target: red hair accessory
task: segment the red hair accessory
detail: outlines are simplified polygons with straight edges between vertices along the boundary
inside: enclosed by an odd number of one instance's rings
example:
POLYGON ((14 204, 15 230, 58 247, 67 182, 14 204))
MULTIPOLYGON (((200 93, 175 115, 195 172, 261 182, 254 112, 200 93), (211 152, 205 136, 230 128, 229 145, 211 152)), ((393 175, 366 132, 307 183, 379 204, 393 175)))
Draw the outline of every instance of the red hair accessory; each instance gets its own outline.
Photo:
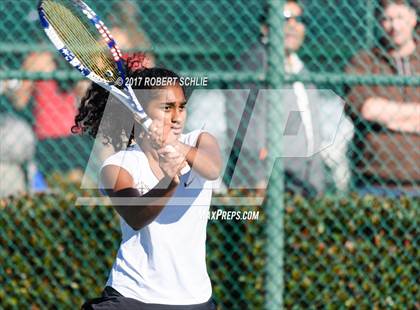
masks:
POLYGON ((146 59, 146 57, 145 53, 139 52, 135 53, 124 53, 122 57, 122 59, 126 62, 128 70, 131 71, 141 70, 145 68, 144 64, 146 59))

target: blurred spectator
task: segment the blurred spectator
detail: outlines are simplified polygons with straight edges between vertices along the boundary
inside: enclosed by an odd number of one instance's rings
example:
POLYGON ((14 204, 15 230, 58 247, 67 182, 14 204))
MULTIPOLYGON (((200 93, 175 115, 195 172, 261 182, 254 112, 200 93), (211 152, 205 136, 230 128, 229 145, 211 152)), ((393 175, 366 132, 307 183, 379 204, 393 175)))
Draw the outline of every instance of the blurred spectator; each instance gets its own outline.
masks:
MULTIPOLYGON (((304 134, 297 134, 294 138, 295 142, 291 145, 287 145, 288 153, 296 155, 284 158, 284 166, 286 173, 286 189, 293 191, 302 191, 302 193, 311 195, 325 190, 325 168, 320 154, 309 155, 315 149, 315 145, 320 145, 321 137, 319 118, 319 105, 323 103, 315 100, 318 99, 308 95, 307 88, 312 86, 305 85, 298 80, 291 85, 285 85, 286 88, 290 87, 292 91, 287 93, 288 96, 282 99, 287 111, 300 111, 300 118, 294 118, 289 116, 287 126, 290 128, 299 128, 301 125, 304 129, 304 134)), ((303 77, 307 72, 302 61, 297 54, 303 43, 305 35, 306 26, 303 21, 303 9, 296 1, 287 1, 283 10, 284 24, 285 69, 286 74, 295 74, 303 77)))
MULTIPOLYGON (((295 115, 287 115, 287 129, 296 129, 292 136, 293 144, 284 142, 283 163, 285 170, 286 191, 297 192, 309 196, 324 192, 329 188, 327 181, 327 166, 332 172, 332 177, 335 189, 346 190, 350 173, 346 156, 347 142, 351 140, 353 128, 350 119, 340 117, 343 115, 343 106, 338 99, 320 95, 314 86, 298 81, 292 84, 284 85, 280 101, 283 105, 283 110, 288 112, 299 111, 299 117, 292 117, 295 115)), ((303 19, 303 8, 295 1, 286 1, 282 14, 284 18, 285 73, 303 77, 309 73, 305 68, 304 63, 297 54, 303 43, 305 35, 305 25, 303 19)), ((259 46, 254 47, 244 59, 253 62, 248 67, 255 71, 255 60, 261 72, 265 73, 267 69, 267 56, 265 47, 268 41, 268 30, 264 17, 261 22, 261 38, 259 46)), ((264 159, 266 145, 265 128, 261 125, 261 133, 256 135, 256 143, 253 148, 259 150, 260 159, 264 159)), ((264 124, 267 116, 266 106, 265 102, 258 102, 254 109, 260 124, 264 124)), ((275 156, 275 155, 268 149, 268 156, 275 156)))
POLYGON ((135 2, 124 0, 116 3, 113 7, 112 14, 108 16, 112 26, 110 31, 118 44, 121 50, 127 52, 143 52, 145 55, 141 65, 148 68, 155 66, 155 58, 152 52, 152 43, 147 33, 142 26, 142 17, 138 14, 139 10, 135 2))
MULTIPOLYGON (((81 170, 75 168, 83 168, 87 160, 90 153, 90 144, 88 139, 72 135, 70 128, 73 124, 78 102, 78 98, 84 94, 88 85, 87 81, 81 81, 76 84, 74 88, 68 91, 63 91, 57 81, 51 80, 39 81, 23 80, 14 92, 10 92, 9 95, 16 109, 24 109, 33 98, 34 131, 38 140, 36 151, 36 158, 38 167, 45 176, 53 171, 66 172, 71 172, 71 176, 77 179, 81 178, 81 170)), ((47 52, 36 52, 30 54, 23 62, 22 69, 29 72, 51 72, 55 70, 57 66, 51 53, 47 52)))
POLYGON ((1 145, 0 150, 0 198, 5 196, 14 195, 28 191, 25 168, 29 162, 33 159, 35 151, 35 137, 30 126, 25 120, 10 113, 0 113, 0 141, 1 145))
MULTIPOLYGON (((363 152, 363 156, 355 157, 358 190, 363 194, 368 193, 392 196, 398 196, 403 194, 420 196, 420 168, 420 87, 416 86, 374 85, 376 86, 355 85, 348 95, 349 113, 357 125, 359 131, 355 140, 355 147, 363 152)), ((416 7, 409 5, 407 1, 383 1, 381 22, 386 37, 381 41, 381 45, 374 48, 370 51, 363 51, 353 57, 345 72, 352 74, 378 74, 408 76, 418 76, 420 72, 420 62, 418 44, 415 38, 417 20, 416 7)))
POLYGON ((10 195, 16 195, 35 190, 42 191, 46 189, 45 183, 43 183, 43 179, 38 176, 37 188, 32 187, 33 175, 29 170, 34 171, 28 167, 34 168, 36 138, 30 124, 33 122, 32 114, 30 109, 17 109, 10 100, 9 95, 21 86, 22 81, 15 79, 11 80, 4 80, 0 81, 0 177, 0 197, 4 197, 10 195))
POLYGON ((268 27, 265 20, 266 14, 262 13, 259 18, 260 25, 259 30, 259 36, 255 43, 250 42, 250 47, 244 54, 240 55, 238 62, 234 64, 237 71, 245 71, 254 73, 257 77, 258 82, 247 82, 235 83, 234 88, 239 91, 230 93, 226 108, 226 125, 228 140, 233 141, 232 150, 227 167, 225 178, 229 183, 231 187, 265 188, 266 184, 265 177, 265 160, 267 155, 266 136, 266 129, 267 105, 260 101, 256 103, 260 89, 266 89, 265 78, 268 64, 267 59, 268 27))
MULTIPOLYGON (((302 126, 304 130, 299 132, 293 138, 293 142, 284 146, 287 154, 293 155, 284 157, 284 165, 286 173, 286 190, 299 191, 304 194, 311 195, 325 192, 333 188, 346 191, 350 174, 346 155, 348 143, 352 139, 353 127, 350 120, 343 116, 344 106, 337 96, 327 95, 317 90, 315 85, 309 85, 297 80, 291 85, 285 85, 285 88, 291 87, 282 100, 286 107, 285 111, 300 111, 300 117, 296 118, 289 116, 287 120, 287 128, 296 128, 302 126), (331 171, 332 188, 328 182, 327 168, 331 171)), ((303 77, 309 73, 303 62, 297 54, 304 42, 306 27, 304 20, 304 11, 297 1, 286 1, 283 12, 284 24, 285 70, 286 74, 291 74, 303 77)))

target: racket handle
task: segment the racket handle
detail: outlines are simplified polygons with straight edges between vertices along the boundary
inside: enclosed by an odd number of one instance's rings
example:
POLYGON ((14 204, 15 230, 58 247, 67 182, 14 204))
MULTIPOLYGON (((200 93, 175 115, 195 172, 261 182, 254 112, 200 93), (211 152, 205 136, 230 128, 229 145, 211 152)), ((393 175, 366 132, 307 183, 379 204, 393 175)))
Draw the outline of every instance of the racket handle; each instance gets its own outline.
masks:
POLYGON ((141 125, 147 131, 148 131, 150 126, 152 122, 152 121, 148 116, 144 117, 143 115, 143 117, 138 113, 134 113, 134 117, 135 121, 141 125))
POLYGON ((149 130, 151 123, 152 125, 152 121, 148 116, 147 118, 142 124, 142 125, 144 128, 144 129, 148 131, 149 130))

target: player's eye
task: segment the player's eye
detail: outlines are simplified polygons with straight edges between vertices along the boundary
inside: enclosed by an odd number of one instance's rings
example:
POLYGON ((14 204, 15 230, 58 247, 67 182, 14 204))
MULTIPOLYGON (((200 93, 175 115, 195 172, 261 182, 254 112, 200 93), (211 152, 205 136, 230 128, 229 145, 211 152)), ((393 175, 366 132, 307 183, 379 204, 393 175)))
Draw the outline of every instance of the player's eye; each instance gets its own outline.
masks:
POLYGON ((169 105, 163 105, 162 107, 161 105, 161 110, 165 111, 166 112, 171 110, 171 106, 169 105))

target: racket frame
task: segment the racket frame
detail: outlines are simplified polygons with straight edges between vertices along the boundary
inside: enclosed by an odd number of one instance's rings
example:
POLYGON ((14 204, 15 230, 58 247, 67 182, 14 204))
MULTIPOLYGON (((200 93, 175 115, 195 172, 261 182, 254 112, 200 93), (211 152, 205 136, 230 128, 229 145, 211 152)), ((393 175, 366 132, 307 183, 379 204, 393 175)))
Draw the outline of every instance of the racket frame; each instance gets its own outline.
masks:
POLYGON ((82 63, 70 49, 66 46, 48 20, 45 12, 42 6, 43 0, 40 0, 38 7, 38 12, 41 24, 47 36, 67 62, 81 73, 85 77, 97 84, 111 93, 133 113, 135 121, 142 125, 147 132, 152 122, 152 121, 146 113, 137 98, 131 86, 125 76, 124 65, 122 59, 122 54, 115 40, 110 33, 108 29, 95 12, 85 3, 81 0, 69 0, 73 5, 79 9, 90 22, 98 31, 98 32, 106 42, 117 68, 119 75, 115 83, 118 86, 122 86, 124 91, 114 85, 114 83, 107 81, 96 74, 91 70, 82 64, 82 63))

